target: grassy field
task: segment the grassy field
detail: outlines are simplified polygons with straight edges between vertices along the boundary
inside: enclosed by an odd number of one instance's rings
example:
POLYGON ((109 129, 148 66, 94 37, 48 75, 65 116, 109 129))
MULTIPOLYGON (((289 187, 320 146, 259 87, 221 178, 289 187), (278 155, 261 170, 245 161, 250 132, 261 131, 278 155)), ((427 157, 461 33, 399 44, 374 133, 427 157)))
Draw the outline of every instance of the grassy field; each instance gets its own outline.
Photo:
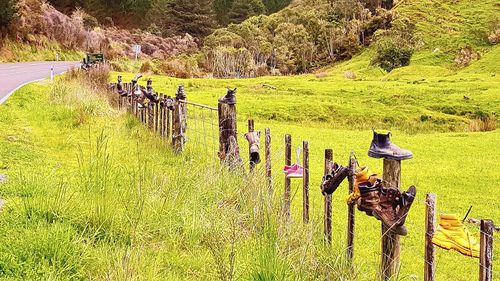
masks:
MULTIPOLYGON (((44 82, 23 88, 0 108, 0 172, 10 176, 0 193, 7 202, 1 214, 0 278, 15 279, 207 280, 220 279, 265 280, 318 279, 375 280, 378 272, 380 228, 379 222, 360 213, 356 214, 355 267, 351 273, 343 259, 347 210, 344 200, 348 190, 345 182, 334 195, 333 232, 334 241, 331 249, 322 243, 322 196, 318 187, 321 179, 324 148, 334 148, 336 160, 346 163, 350 151, 356 152, 360 161, 380 172, 382 162, 365 156, 371 137, 371 126, 394 130, 394 142, 413 151, 416 157, 403 163, 403 187, 416 184, 419 194, 407 222, 410 234, 402 240, 401 281, 414 276, 422 280, 425 192, 438 194, 438 211, 464 214, 470 205, 474 206, 471 217, 499 219, 499 190, 493 186, 500 180, 497 143, 500 139, 500 132, 467 132, 470 117, 442 113, 431 108, 446 104, 470 111, 479 110, 493 114, 498 113, 498 83, 493 75, 482 75, 472 81, 462 81, 463 73, 456 73, 443 79, 429 78, 427 83, 406 83, 413 80, 404 76, 349 80, 336 76, 334 68, 326 78, 317 78, 313 75, 242 80, 182 80, 153 76, 156 91, 173 94, 177 84, 185 84, 189 100, 214 105, 226 86, 238 86, 238 114, 242 152, 246 146, 242 138, 246 118, 255 118, 257 129, 271 128, 273 140, 274 197, 269 197, 263 180, 262 165, 254 177, 229 173, 213 164, 212 154, 195 145, 192 136, 186 153, 177 155, 130 117, 109 107, 104 99, 90 90, 68 82, 52 85, 44 82), (292 134, 294 148, 303 140, 309 140, 311 151, 311 225, 302 226, 300 181, 293 181, 292 222, 284 225, 279 217, 283 183, 280 171, 284 159, 282 138, 285 133, 292 134), (457 120, 427 126, 414 121, 423 113, 457 120), (469 86, 471 101, 463 102, 460 95, 452 92, 469 86), (398 99, 393 103, 382 101, 398 94, 405 95, 406 104, 398 99), (378 119, 393 115, 394 123, 388 124, 378 119), (360 90, 370 92, 369 103, 359 94, 360 90), (277 90, 262 88, 263 83, 277 86, 277 90), (331 102, 335 104, 331 114, 325 109, 331 102)), ((477 278, 478 261, 437 249, 437 280, 473 280, 477 278)), ((471 231, 477 235, 479 229, 470 225, 471 231)), ((495 256, 500 254, 497 242, 495 256)), ((495 270, 494 280, 500 276, 495 270)))

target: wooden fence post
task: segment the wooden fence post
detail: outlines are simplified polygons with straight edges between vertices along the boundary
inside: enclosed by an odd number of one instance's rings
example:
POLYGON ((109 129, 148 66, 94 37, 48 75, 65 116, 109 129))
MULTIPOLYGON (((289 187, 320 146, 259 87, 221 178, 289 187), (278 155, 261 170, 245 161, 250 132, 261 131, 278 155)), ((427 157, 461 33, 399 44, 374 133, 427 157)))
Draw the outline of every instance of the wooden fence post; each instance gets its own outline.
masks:
MULTIPOLYGON (((399 235, 395 234, 382 224, 382 239, 381 247, 382 245, 381 266, 381 277, 383 281, 390 280, 394 274, 396 274, 399 269, 400 259, 400 239, 399 235)), ((383 159, 383 178, 384 186, 398 188, 400 187, 401 169, 401 160, 395 160, 383 159)))
MULTIPOLYGON (((290 216, 290 211, 291 189, 291 180, 285 175, 284 187, 283 208, 283 212, 287 220, 290 216)), ((291 135, 287 134, 286 136, 285 134, 285 163, 286 167, 291 165, 292 143, 291 135)))
POLYGON ((236 167, 237 162, 241 162, 241 158, 239 153, 239 149, 237 146, 237 126, 236 105, 230 105, 219 102, 218 107, 219 133, 219 158, 224 162, 231 167, 236 167), (231 143, 231 138, 233 140, 231 143))
POLYGON ((307 141, 303 141, 303 166, 304 170, 303 177, 303 223, 309 223, 309 217, 310 219, 309 212, 309 177, 310 173, 309 166, 309 146, 307 141))
MULTIPOLYGON (((154 105, 155 105, 154 110, 155 122, 155 132, 159 132, 159 127, 160 129, 159 123, 159 119, 160 115, 159 110, 159 100, 156 101, 154 105)), ((161 93, 159 96, 161 97, 161 93)))
MULTIPOLYGON (((248 132, 250 133, 254 132, 254 120, 250 119, 248 121, 248 132)), ((251 173, 254 169, 256 164, 252 161, 250 160, 249 163, 249 169, 251 173)), ((251 145, 249 145, 249 160, 250 158, 251 160, 251 155, 250 148, 251 150, 251 145)))
POLYGON ((176 102, 175 100, 174 110, 172 114, 172 143, 175 151, 180 152, 184 150, 184 146, 186 141, 186 125, 187 125, 186 121, 187 109, 185 101, 186 97, 183 92, 181 93, 178 91, 176 95, 176 102))
MULTIPOLYGON (((352 266, 354 255, 354 244, 355 222, 355 203, 348 205, 347 240, 346 256, 350 266, 352 266)), ((355 158, 351 152, 349 160, 348 191, 350 195, 354 190, 354 184, 356 168, 357 163, 355 158)))
POLYGON ((436 195, 432 193, 427 193, 426 198, 426 217, 425 221, 426 225, 425 230, 425 253, 424 260, 425 258, 424 267, 424 281, 435 281, 435 265, 434 261, 435 257, 435 247, 432 242, 432 238, 435 232, 436 228, 436 195))
POLYGON ((155 103, 149 101, 147 107, 147 125, 150 130, 153 130, 154 128, 154 115, 155 103))
MULTIPOLYGON (((166 113, 166 137, 169 138, 171 133, 171 127, 173 112, 172 110, 168 109, 168 106, 166 109, 165 115, 166 113)), ((171 100, 172 99, 171 96, 167 96, 167 99, 171 100)))
MULTIPOLYGON (((332 210, 332 194, 324 194, 324 231, 325 239, 330 245, 332 240, 332 224, 331 220, 332 210)), ((326 149, 325 151, 324 174, 325 176, 331 173, 333 168, 333 149, 326 149)))
POLYGON ((265 132, 265 153, 266 171, 266 175, 268 184, 268 188, 271 195, 273 192, 272 174, 271 157, 271 138, 270 129, 266 127, 265 132))
POLYGON ((491 220, 481 220, 481 224, 480 228, 481 232, 480 237, 480 257, 479 280, 482 281, 492 281, 493 265, 493 235, 494 225, 491 220))

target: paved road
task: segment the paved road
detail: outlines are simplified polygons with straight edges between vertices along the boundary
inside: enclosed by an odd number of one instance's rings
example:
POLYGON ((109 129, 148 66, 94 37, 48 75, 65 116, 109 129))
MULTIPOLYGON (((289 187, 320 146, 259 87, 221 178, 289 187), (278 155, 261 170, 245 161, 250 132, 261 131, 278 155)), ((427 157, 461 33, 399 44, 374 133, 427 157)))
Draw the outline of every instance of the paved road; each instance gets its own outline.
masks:
POLYGON ((27 83, 45 78, 50 77, 51 66, 54 66, 54 74, 60 74, 72 67, 79 65, 79 62, 25 62, 21 63, 16 63, 0 64, 0 105, 12 94, 15 89, 27 83))

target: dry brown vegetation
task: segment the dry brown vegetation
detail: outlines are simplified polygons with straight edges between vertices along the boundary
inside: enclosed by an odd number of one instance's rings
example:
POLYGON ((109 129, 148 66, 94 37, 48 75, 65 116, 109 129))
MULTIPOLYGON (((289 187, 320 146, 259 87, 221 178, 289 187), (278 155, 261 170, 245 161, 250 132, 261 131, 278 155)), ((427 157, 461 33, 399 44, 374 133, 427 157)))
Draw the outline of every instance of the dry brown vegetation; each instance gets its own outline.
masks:
POLYGON ((80 50, 105 53, 108 58, 129 57, 133 55, 132 45, 137 44, 142 46, 143 56, 161 59, 182 53, 187 53, 198 48, 194 39, 189 35, 164 38, 147 32, 123 30, 112 27, 106 28, 90 27, 84 23, 89 16, 82 10, 77 10, 70 16, 63 14, 50 5, 40 0, 20 0, 17 5, 18 9, 16 17, 9 28, 9 32, 16 40, 38 46, 42 46, 47 39, 56 41, 65 48, 75 50, 80 50))

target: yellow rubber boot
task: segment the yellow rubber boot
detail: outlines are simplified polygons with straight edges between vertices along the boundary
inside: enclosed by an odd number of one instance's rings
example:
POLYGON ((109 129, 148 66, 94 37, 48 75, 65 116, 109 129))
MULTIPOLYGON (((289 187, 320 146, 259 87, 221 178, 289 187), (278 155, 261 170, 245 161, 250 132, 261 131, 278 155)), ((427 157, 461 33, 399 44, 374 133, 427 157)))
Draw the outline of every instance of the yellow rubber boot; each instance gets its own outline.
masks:
POLYGON ((360 183, 369 182, 373 185, 378 178, 377 174, 373 174, 367 166, 363 166, 358 169, 354 174, 354 178, 353 191, 346 199, 347 203, 349 204, 353 204, 360 196, 359 185, 360 183))
POLYGON ((479 251, 480 247, 478 242, 471 234, 456 215, 448 214, 442 214, 440 217, 440 223, 437 230, 432 239, 433 244, 441 248, 448 250, 452 249, 457 251, 464 255, 476 258, 479 258, 479 251))

